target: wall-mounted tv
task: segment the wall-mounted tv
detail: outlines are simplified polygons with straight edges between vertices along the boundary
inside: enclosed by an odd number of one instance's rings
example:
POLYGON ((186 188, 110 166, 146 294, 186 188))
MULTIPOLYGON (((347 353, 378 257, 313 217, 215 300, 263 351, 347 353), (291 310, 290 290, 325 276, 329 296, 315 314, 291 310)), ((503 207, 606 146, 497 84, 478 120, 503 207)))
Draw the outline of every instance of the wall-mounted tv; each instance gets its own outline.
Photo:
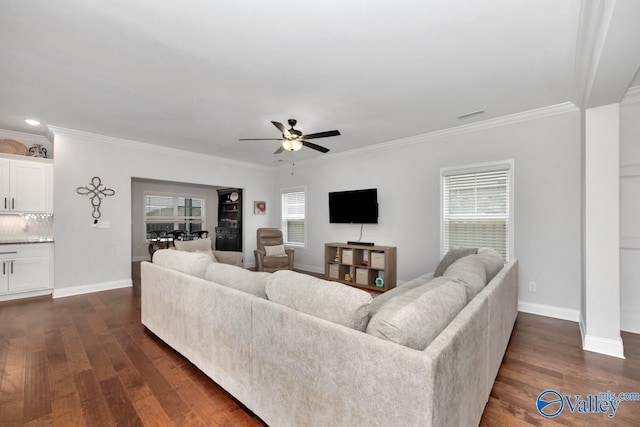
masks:
POLYGON ((377 189, 369 189, 335 192, 329 192, 329 215, 330 223, 344 223, 367 224, 373 224, 378 223, 378 212, 377 189))

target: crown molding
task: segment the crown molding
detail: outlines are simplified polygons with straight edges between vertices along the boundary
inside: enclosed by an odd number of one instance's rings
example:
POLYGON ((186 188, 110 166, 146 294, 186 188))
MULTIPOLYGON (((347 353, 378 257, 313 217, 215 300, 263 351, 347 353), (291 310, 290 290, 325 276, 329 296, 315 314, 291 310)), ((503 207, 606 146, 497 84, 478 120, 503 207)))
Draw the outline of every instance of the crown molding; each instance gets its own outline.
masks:
POLYGON ((13 139, 19 140, 20 142, 34 144, 38 143, 39 144, 46 143, 48 145, 49 141, 44 135, 33 134, 15 131, 10 130, 0 129, 0 138, 13 139))
POLYGON ((627 90, 620 103, 622 105, 628 105, 633 104, 640 103, 640 86, 633 86, 635 87, 631 87, 627 90))
POLYGON ((610 2, 603 0, 583 0, 581 2, 578 26, 574 70, 573 99, 576 105, 584 108, 588 104, 607 34, 615 2, 610 2))
MULTIPOLYGON (((338 158, 391 149, 396 149, 401 146, 405 146, 437 140, 445 138, 504 126, 572 112, 580 110, 571 102, 564 103, 495 118, 427 133, 410 137, 394 140, 378 144, 330 154, 318 158, 296 161, 297 166, 298 165, 324 161, 333 161, 338 158)), ((276 166, 273 169, 286 169, 288 165, 276 166)))
POLYGON ((133 140, 129 140, 97 134, 66 128, 54 126, 49 126, 50 134, 55 135, 67 136, 80 139, 87 142, 100 143, 104 143, 132 148, 190 159, 207 160, 233 167, 240 167, 260 170, 263 171, 272 171, 273 167, 260 165, 254 163, 244 162, 227 158, 187 151, 174 148, 151 144, 133 140))

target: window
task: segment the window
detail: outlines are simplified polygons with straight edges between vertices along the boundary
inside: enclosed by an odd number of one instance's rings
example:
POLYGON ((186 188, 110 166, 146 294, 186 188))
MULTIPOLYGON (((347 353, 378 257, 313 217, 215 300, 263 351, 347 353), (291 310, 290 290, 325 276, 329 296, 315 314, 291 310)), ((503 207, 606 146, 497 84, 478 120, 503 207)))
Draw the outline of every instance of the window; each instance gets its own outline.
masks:
POLYGON ((305 230, 305 189, 298 188, 296 189, 282 190, 282 227, 284 243, 289 245, 304 246, 306 233, 305 230))
POLYGON ((441 169, 441 239, 443 256, 451 247, 461 246, 468 247, 492 247, 500 253, 506 261, 513 257, 513 211, 512 204, 513 160, 503 162, 477 165, 464 167, 441 169))
POLYGON ((147 240, 152 232, 168 232, 174 230, 184 230, 189 232, 202 231, 205 223, 205 202, 204 198, 193 197, 189 196, 179 196, 152 194, 145 194, 145 223, 147 240))

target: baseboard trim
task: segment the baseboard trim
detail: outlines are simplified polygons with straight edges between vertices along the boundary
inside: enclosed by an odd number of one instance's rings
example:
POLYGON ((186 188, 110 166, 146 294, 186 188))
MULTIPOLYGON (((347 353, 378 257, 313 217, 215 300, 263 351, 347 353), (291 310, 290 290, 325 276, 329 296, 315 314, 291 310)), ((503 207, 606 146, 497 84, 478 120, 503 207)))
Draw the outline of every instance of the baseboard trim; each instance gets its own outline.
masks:
POLYGON ((580 311, 578 310, 548 305, 519 301, 518 304, 518 311, 538 315, 576 322, 579 322, 580 318, 580 311))
POLYGON ((61 298, 90 293, 123 288, 128 287, 132 287, 132 279, 127 279, 125 280, 113 281, 73 287, 54 289, 53 298, 61 298))
POLYGON ((0 301, 7 301, 34 297, 50 295, 53 291, 53 289, 42 289, 40 290, 35 290, 9 294, 1 295, 0 297, 0 301))
POLYGON ((599 353, 623 359, 625 359, 624 354, 623 343, 621 337, 615 340, 588 335, 585 335, 583 342, 583 350, 599 353))

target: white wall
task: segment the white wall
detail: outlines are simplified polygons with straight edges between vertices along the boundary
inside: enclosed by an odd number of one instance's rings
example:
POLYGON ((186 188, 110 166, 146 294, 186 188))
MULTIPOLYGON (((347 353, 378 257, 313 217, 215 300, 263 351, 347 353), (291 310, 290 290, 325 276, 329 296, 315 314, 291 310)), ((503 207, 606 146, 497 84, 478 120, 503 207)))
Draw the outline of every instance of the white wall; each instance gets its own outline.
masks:
POLYGON ((243 215, 245 231, 244 235, 245 261, 252 261, 252 250, 255 246, 255 228, 269 225, 272 220, 272 210, 263 216, 253 215, 252 200, 266 200, 269 206, 274 204, 274 186, 270 169, 229 160, 221 159, 129 141, 59 128, 52 128, 55 138, 54 188, 55 240, 55 294, 70 294, 67 288, 84 286, 84 290, 99 289, 131 282, 131 211, 131 177, 243 188, 245 204, 243 215), (93 176, 99 176, 107 187, 115 190, 115 196, 106 198, 102 204, 102 219, 110 222, 110 229, 92 228, 91 208, 89 199, 76 193, 76 187, 87 185, 93 176))
POLYGON ((153 180, 134 178, 132 181, 131 197, 132 211, 131 217, 132 227, 131 243, 132 247, 132 260, 136 261, 149 260, 148 243, 146 236, 144 204, 144 197, 145 193, 165 194, 177 196, 191 196, 205 199, 204 217, 205 222, 203 230, 209 230, 209 236, 215 239, 215 228, 217 224, 218 194, 216 189, 222 187, 153 180))
POLYGON ((628 332, 640 333, 640 169, 640 96, 636 96, 631 103, 621 103, 620 118, 620 241, 621 245, 620 254, 620 293, 621 329, 628 332))
POLYGON ((360 225, 328 224, 328 192, 374 187, 378 188, 379 206, 379 225, 364 225, 363 240, 398 247, 398 279, 406 281, 422 273, 434 270, 439 260, 439 170, 443 167, 510 159, 515 159, 515 254, 519 261, 519 273, 521 309, 578 321, 580 302, 580 114, 576 109, 547 116, 542 114, 525 121, 510 120, 490 122, 490 126, 463 127, 453 131, 413 138, 376 149, 345 154, 328 155, 318 160, 296 163, 294 176, 290 175, 290 166, 276 171, 275 186, 279 188, 307 185, 307 247, 296 251, 296 266, 315 271, 322 271, 323 250, 325 242, 357 240, 360 225), (528 292, 528 281, 537 282, 537 292, 528 292))

